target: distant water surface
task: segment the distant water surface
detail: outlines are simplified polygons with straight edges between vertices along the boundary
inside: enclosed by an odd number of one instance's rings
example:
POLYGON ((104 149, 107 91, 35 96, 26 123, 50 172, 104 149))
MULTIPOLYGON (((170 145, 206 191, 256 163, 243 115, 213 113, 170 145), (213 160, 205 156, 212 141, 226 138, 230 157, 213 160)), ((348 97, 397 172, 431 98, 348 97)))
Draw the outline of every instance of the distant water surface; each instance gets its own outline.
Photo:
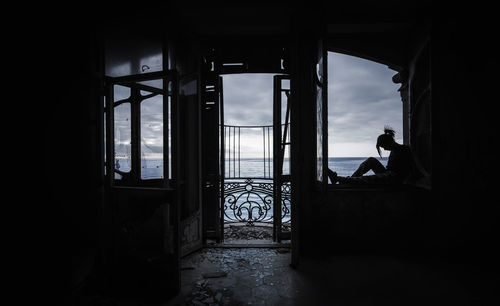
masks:
MULTIPOLYGON (((226 160, 225 169, 225 177, 242 177, 265 178, 272 178, 273 174, 273 164, 271 160, 260 158, 242 158, 239 163, 232 160, 226 160)), ((329 168, 336 172, 341 176, 349 176, 356 170, 360 163, 364 161, 367 157, 333 157, 328 160, 329 168)), ((148 159, 141 162, 141 178, 144 179, 163 178, 163 161, 158 159, 148 159)), ((128 160, 117 160, 121 171, 125 171, 129 170, 128 160)), ((290 165, 288 157, 286 158, 283 167, 283 174, 289 174, 290 165)), ((387 157, 382 158, 378 157, 377 158, 385 166, 387 163, 387 157)), ((369 172, 368 174, 373 174, 373 172, 369 172)))

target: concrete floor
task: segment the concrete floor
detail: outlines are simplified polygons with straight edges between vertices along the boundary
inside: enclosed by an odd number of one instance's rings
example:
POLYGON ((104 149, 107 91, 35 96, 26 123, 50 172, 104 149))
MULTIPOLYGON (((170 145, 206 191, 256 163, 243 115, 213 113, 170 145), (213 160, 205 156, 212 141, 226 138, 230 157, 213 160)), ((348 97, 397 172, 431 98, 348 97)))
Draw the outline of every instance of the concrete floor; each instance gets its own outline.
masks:
POLYGON ((289 264, 291 259, 290 249, 276 245, 272 247, 244 247, 240 244, 233 244, 231 248, 226 245, 204 248, 183 258, 181 276, 181 293, 166 303, 155 304, 120 296, 109 296, 93 293, 81 299, 73 305, 118 306, 251 305, 295 305, 304 306, 350 305, 354 306, 387 305, 409 306, 416 305, 500 305, 498 269, 484 268, 480 269, 458 262, 453 263, 434 260, 383 255, 324 255, 320 258, 301 258, 297 268, 291 268, 289 264))
POLYGON ((290 255, 289 249, 255 248, 208 248, 185 258, 182 262, 182 291, 187 305, 217 304, 222 305, 265 305, 266 300, 274 305, 279 301, 287 301, 290 297, 290 290, 296 286, 296 282, 288 267, 290 255))
POLYGON ((182 287, 181 294, 166 305, 331 305, 498 305, 498 299, 492 301, 490 296, 495 296, 496 284, 484 285, 484 279, 478 284, 474 272, 459 265, 449 265, 424 263, 413 260, 383 256, 364 256, 340 255, 327 258, 302 260, 298 268, 294 269, 289 266, 291 253, 285 248, 206 248, 183 258, 182 263, 182 287))
POLYGON ((152 304, 123 297, 88 296, 88 303, 81 303, 77 305, 120 306, 249 305, 297 305, 302 306, 353 305, 385 305, 411 306, 416 305, 500 305, 499 290, 499 277, 487 260, 484 265, 468 256, 462 256, 464 260, 446 261, 434 259, 403 256, 367 254, 329 254, 325 252, 316 258, 301 258, 297 268, 290 267, 291 257, 289 243, 275 244, 270 237, 272 230, 263 236, 254 228, 234 228, 226 232, 227 236, 224 244, 212 244, 183 258, 181 262, 181 292, 167 303, 152 304))

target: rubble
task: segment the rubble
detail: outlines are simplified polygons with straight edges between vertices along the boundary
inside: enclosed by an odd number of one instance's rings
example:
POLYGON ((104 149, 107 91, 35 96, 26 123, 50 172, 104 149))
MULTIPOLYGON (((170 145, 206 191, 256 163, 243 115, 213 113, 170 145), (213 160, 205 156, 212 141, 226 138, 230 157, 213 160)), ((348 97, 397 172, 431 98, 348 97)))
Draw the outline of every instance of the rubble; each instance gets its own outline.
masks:
MULTIPOLYGON (((290 288, 290 276, 282 272, 289 271, 290 254, 286 252, 286 248, 205 248, 182 259, 182 266, 195 268, 183 270, 183 290, 185 298, 185 305, 246 305, 251 301, 260 304, 265 303, 270 296, 264 292, 288 292, 290 288)), ((282 299, 277 293, 274 297, 282 299)))
POLYGON ((224 229, 224 237, 225 241, 240 240, 272 240, 273 236, 273 231, 272 227, 264 226, 237 226, 231 225, 224 229))

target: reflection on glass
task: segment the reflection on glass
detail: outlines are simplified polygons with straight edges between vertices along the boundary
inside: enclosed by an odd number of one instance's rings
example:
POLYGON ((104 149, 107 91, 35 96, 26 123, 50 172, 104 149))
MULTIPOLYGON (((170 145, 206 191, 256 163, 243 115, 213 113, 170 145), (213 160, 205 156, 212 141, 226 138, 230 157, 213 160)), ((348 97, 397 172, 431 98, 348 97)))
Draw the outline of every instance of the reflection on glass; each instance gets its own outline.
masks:
POLYGON ((285 143, 290 143, 290 111, 289 109, 288 119, 286 115, 287 109, 288 99, 284 91, 283 93, 282 91, 281 98, 282 103, 281 116, 282 129, 281 134, 281 141, 284 147, 280 148, 283 150, 283 156, 282 175, 290 175, 290 145, 285 143))
POLYGON ((285 148, 283 162, 282 174, 285 175, 290 175, 290 145, 286 145, 285 148))
MULTIPOLYGON (((287 97, 285 93, 286 92, 281 92, 281 123, 282 125, 285 124, 286 117, 287 105, 287 97)), ((290 120, 290 117, 287 119, 290 120)))
POLYGON ((139 63, 140 67, 141 73, 144 73, 160 71, 163 69, 162 64, 162 59, 161 44, 159 44, 155 46, 150 46, 151 49, 146 51, 146 52, 150 52, 154 54, 148 55, 144 54, 139 63), (157 48, 159 49, 154 49, 157 48))
POLYGON ((288 79, 282 79, 281 81, 282 83, 281 88, 285 90, 285 89, 288 90, 290 89, 290 80, 288 79))
POLYGON ((172 118, 173 120, 171 109, 171 96, 168 96, 168 120, 168 136, 167 134, 168 140, 168 159, 168 179, 172 179, 172 144, 171 140, 172 136, 172 132, 171 128, 172 124, 172 118))
POLYGON ((316 66, 316 74, 317 80, 320 84, 321 83, 323 82, 322 67, 321 63, 318 63, 316 66))
POLYGON ((328 86, 324 82, 324 66, 325 63, 323 58, 324 52, 322 41, 321 40, 318 49, 318 55, 316 67, 316 72, 317 82, 319 82, 316 87, 316 103, 317 107, 316 112, 317 117, 316 119, 317 137, 316 142, 317 148, 317 178, 319 181, 323 181, 323 158, 328 158, 328 156, 323 156, 323 123, 324 125, 323 118, 323 86, 328 86))
POLYGON ((323 116, 323 105, 322 88, 319 86, 317 86, 317 121, 316 119, 317 125, 317 179, 322 182, 323 179, 323 116))
MULTIPOLYGON (((173 83, 172 81, 168 81, 167 90, 169 95, 173 94, 173 83)), ((170 100, 170 95, 169 98, 170 100)))
MULTIPOLYGON (((114 107, 114 135, 115 157, 115 169, 124 172, 130 172, 131 168, 131 108, 129 103, 124 103, 114 107)), ((114 175, 116 179, 120 179, 122 177, 114 175)))
POLYGON ((140 139, 141 143, 140 147, 141 153, 141 179, 156 179, 163 178, 163 146, 163 95, 156 95, 156 96, 146 99, 141 102, 140 119, 140 139))
POLYGON ((163 67, 162 45, 161 40, 151 39, 137 36, 133 38, 129 32, 124 37, 120 37, 111 38, 106 41, 105 52, 105 73, 107 76, 116 77, 137 74, 147 73, 161 71, 163 67))

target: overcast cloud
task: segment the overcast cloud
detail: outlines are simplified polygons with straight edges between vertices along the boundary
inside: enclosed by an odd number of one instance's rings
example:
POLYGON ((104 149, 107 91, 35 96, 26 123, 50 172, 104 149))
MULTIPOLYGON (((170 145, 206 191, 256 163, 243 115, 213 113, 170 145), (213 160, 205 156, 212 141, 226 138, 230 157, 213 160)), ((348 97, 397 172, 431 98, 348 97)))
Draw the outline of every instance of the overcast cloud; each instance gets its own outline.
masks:
MULTIPOLYGON (((365 157, 378 155, 375 146, 377 136, 382 133, 385 125, 389 125, 396 129, 396 140, 402 143, 402 104, 398 90, 399 84, 392 83, 392 77, 396 72, 381 64, 351 56, 329 52, 328 61, 328 89, 329 153, 330 157, 352 156, 365 157)), ((224 117, 226 125, 273 125, 273 74, 234 74, 223 76, 224 86, 224 117)), ((141 149, 149 157, 161 156, 163 152, 163 134, 161 99, 159 95, 141 104, 141 149)), ((126 103, 115 108, 115 138, 117 155, 130 156, 130 106, 126 103)), ((242 130, 241 149, 241 157, 263 157, 263 141, 262 130, 256 129, 242 130)), ((130 97, 130 89, 122 86, 115 86, 115 101, 130 97)), ((270 138, 272 148, 272 134, 270 138)))
POLYGON ((402 103, 398 89, 400 85, 392 83, 392 77, 396 72, 381 64, 355 57, 337 53, 329 52, 329 73, 328 77, 329 89, 328 93, 329 109, 328 115, 329 129, 329 156, 333 157, 348 156, 357 156, 361 157, 374 156, 378 154, 375 148, 376 138, 382 133, 385 125, 393 127, 396 131, 396 140, 402 143, 402 103))
MULTIPOLYGON (((329 52, 328 62, 329 68, 328 96, 329 106, 328 116, 329 126, 329 157, 353 156, 364 157, 378 155, 375 146, 377 136, 381 134, 385 125, 389 125, 396 129, 396 140, 402 143, 402 104, 398 90, 399 84, 392 83, 392 77, 396 72, 381 64, 351 56, 329 52)), ((236 74, 223 76, 224 84, 224 117, 226 125, 272 125, 273 75, 269 74, 236 74)), ((262 138, 251 145, 245 145, 246 153, 261 156, 262 152, 262 138)))
POLYGON ((273 74, 233 74, 233 75, 223 75, 224 101, 224 120, 226 125, 273 125, 273 74))

